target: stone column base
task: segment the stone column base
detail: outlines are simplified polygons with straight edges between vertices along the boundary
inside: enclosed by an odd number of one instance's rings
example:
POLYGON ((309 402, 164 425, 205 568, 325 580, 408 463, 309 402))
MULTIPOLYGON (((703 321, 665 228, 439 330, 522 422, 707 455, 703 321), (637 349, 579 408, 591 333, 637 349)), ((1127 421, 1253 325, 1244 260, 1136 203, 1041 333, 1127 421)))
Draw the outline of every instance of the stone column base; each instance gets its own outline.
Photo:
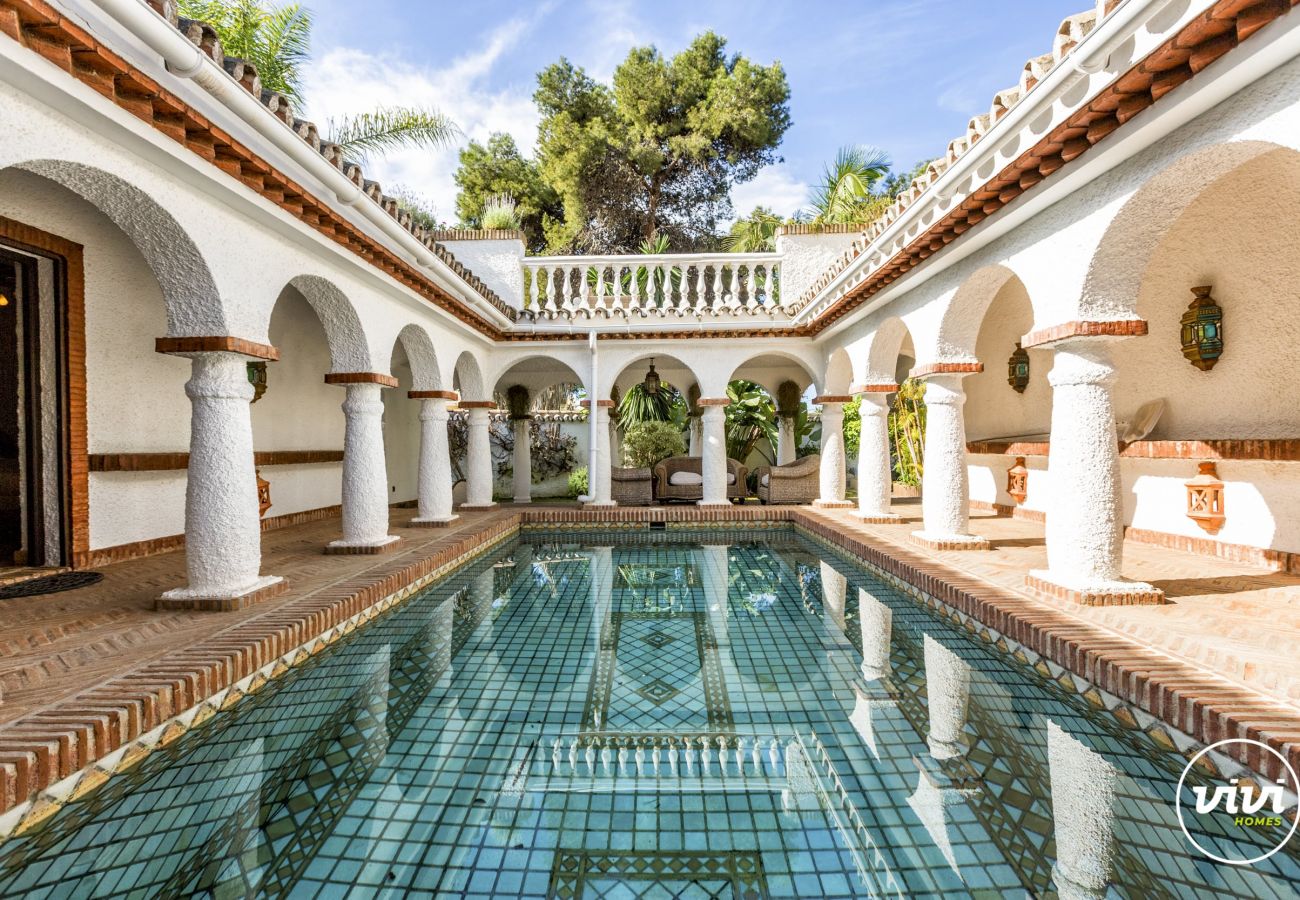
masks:
POLYGON ((161 611, 189 610, 210 612, 231 611, 244 609, 287 591, 290 584, 280 576, 265 576, 260 578, 248 589, 236 594, 214 594, 198 592, 183 588, 167 591, 156 601, 155 608, 161 611))
POLYGON ((608 508, 615 507, 618 505, 616 501, 611 500, 603 501, 593 501, 588 501, 583 504, 584 508, 608 508))
POLYGON ((991 545, 987 538, 976 535, 951 535, 933 534, 923 531, 917 531, 910 534, 913 540, 929 549, 937 551, 966 550, 991 550, 991 545))
POLYGON ((1025 576, 1026 589, 1050 599, 1062 600, 1089 606, 1124 605, 1155 605, 1167 602, 1163 591, 1146 583, 1123 580, 1069 585, 1060 582, 1047 570, 1033 570, 1025 576))
POLYGON ((813 507, 824 509, 851 509, 856 507, 856 503, 846 500, 831 500, 815 499, 812 504, 813 507))
POLYGON ((457 509, 462 512, 484 511, 492 509, 499 505, 495 502, 491 502, 486 504, 461 504, 457 509))
POLYGON ((903 517, 897 514, 890 513, 886 514, 879 514, 865 513, 858 511, 852 513, 853 517, 865 524, 883 524, 898 523, 902 521, 903 517))
POLYGON ((391 535, 378 542, 362 544, 355 544, 342 541, 333 541, 324 548, 324 553, 328 555, 374 555, 388 552, 393 549, 401 540, 400 536, 391 535))
POLYGON ((730 499, 722 501, 707 501, 701 500, 695 502, 698 507, 728 507, 733 505, 730 499))
POLYGON ((445 527, 454 521, 460 518, 458 515, 453 514, 445 517, 429 518, 425 519, 419 518, 412 519, 408 524, 410 527, 431 528, 445 527))

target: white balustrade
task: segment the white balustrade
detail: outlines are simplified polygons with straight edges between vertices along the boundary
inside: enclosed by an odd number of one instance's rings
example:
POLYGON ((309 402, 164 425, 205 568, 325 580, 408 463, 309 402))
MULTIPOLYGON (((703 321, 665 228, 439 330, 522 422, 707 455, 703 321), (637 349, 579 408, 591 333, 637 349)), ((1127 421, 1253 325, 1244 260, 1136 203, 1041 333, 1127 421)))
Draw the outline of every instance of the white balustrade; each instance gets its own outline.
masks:
POLYGON ((539 257, 525 258, 523 265, 525 276, 524 309, 539 317, 612 316, 757 312, 779 312, 785 302, 780 293, 780 255, 773 253, 723 254, 539 257))

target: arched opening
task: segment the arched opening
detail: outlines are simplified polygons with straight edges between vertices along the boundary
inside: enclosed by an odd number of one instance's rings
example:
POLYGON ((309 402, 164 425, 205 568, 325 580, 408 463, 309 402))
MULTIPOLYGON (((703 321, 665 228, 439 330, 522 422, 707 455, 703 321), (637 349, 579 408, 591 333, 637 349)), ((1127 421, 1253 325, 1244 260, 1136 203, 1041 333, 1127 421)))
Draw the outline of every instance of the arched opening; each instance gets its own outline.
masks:
MULTIPOLYGON (((900 389, 889 395, 888 436, 893 500, 913 500, 918 496, 924 468, 925 417, 924 384, 909 375, 917 363, 917 353, 911 331, 901 318, 891 317, 878 326, 867 347, 866 384, 897 384, 900 389)), ((856 455, 857 437, 847 424, 850 418, 846 415, 846 447, 852 460, 856 455)))
POLYGON ((1216 178, 1202 183, 1147 248, 1130 247, 1123 238, 1141 208, 1149 214, 1171 201, 1148 185, 1125 208, 1094 263, 1095 284, 1136 277, 1136 315, 1148 322, 1148 335, 1115 343, 1112 353, 1118 376, 1113 395, 1116 417, 1135 438, 1138 424, 1152 424, 1146 443, 1127 450, 1121 460, 1125 523, 1140 532, 1171 532, 1186 537, 1286 551, 1300 551, 1300 462, 1290 450, 1300 436, 1300 416, 1293 398, 1300 382, 1291 363, 1300 344, 1300 314, 1294 299, 1300 272, 1300 152, 1266 145, 1248 144, 1215 148, 1202 154, 1216 178), (1192 288, 1204 288, 1221 311, 1221 355, 1197 368, 1183 353, 1181 320, 1195 298, 1192 288), (1217 477, 1223 484, 1224 522, 1202 524, 1187 515, 1185 483, 1197 474, 1199 461, 1215 458, 1217 477), (1220 451, 1214 442, 1226 439, 1240 442, 1220 451), (1110 268, 1136 266, 1135 275, 1110 268), (1144 264, 1132 254, 1147 251, 1144 264))
POLYGON ((91 565, 180 544, 184 528, 185 470, 190 409, 183 387, 190 373, 187 360, 154 353, 154 340, 169 334, 227 335, 222 303, 206 263, 177 221, 142 191, 105 172, 75 163, 40 159, 0 171, 0 288, 7 301, 0 308, 0 521, 0 566, 91 565))
POLYGON ((318 279, 307 277, 294 279, 282 289, 271 311, 267 335, 280 354, 278 362, 262 364, 265 371, 265 390, 250 407, 259 475, 268 485, 271 505, 263 517, 276 518, 321 515, 340 506, 345 422, 340 408, 346 396, 342 388, 324 383, 324 376, 331 371, 365 371, 365 360, 358 355, 364 344, 354 311, 338 289, 318 279))
POLYGON ((396 387, 383 392, 385 455, 391 504, 413 505, 418 497, 418 474, 420 447, 420 402, 408 398, 408 392, 415 390, 438 390, 441 383, 435 350, 429 334, 422 327, 412 324, 404 327, 395 339, 389 362, 389 373, 399 381, 396 387))
POLYGON ((816 376, 808 363, 791 354, 767 352, 750 357, 733 370, 728 383, 728 393, 734 403, 726 408, 727 421, 728 455, 746 465, 753 482, 758 467, 787 463, 818 452, 817 417, 810 400, 817 394, 816 376))
POLYGON ((570 488, 570 475, 588 464, 590 431, 581 402, 586 396, 581 377, 572 367, 550 356, 530 356, 516 361, 498 377, 492 391, 498 410, 493 417, 491 440, 496 481, 495 490, 501 496, 527 496, 535 500, 577 496, 570 488), (529 473, 528 486, 516 491, 515 469, 526 461, 529 473), (529 443, 526 457, 516 453, 517 441, 526 436, 529 443))

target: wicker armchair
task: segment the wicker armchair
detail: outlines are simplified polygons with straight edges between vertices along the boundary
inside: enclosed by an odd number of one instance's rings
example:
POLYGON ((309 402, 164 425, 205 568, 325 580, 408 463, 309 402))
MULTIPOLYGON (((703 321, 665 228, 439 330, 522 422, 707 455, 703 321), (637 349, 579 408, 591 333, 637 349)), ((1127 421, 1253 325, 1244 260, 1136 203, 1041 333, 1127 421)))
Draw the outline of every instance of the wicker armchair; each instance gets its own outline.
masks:
MULTIPOLYGON (((700 457, 678 456, 663 460, 655 468, 654 478, 656 499, 662 502, 675 500, 693 502, 703 498, 703 483, 682 485, 670 484, 671 476, 678 472, 688 472, 702 475, 701 461, 700 457)), ((747 471, 745 466, 736 460, 727 458, 728 473, 732 476, 727 486, 727 497, 731 499, 744 498, 747 494, 746 477, 747 471)))
POLYGON ((653 501, 653 474, 651 468, 635 468, 613 467, 611 473, 611 499, 621 506, 629 506, 650 505, 653 501))
POLYGON ((784 465, 774 467, 762 466, 755 469, 758 481, 756 493, 763 504, 810 504, 817 498, 820 488, 820 456, 815 454, 784 465))

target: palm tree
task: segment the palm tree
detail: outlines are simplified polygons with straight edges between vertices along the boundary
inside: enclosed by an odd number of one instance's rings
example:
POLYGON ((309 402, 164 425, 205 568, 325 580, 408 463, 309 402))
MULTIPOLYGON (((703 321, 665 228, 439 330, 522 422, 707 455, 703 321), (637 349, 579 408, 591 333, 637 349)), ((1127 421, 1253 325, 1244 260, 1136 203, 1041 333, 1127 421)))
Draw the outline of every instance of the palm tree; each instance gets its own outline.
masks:
POLYGON ((782 223, 782 218, 766 207, 758 206, 746 217, 735 221, 731 226, 729 233, 722 238, 722 246, 725 251, 740 253, 775 252, 775 242, 776 230, 782 223))
POLYGON ((661 382, 657 391, 651 395, 640 383, 632 385, 623 395, 618 403, 617 416, 619 425, 625 429, 637 424, 649 421, 685 421, 685 402, 680 392, 666 382, 661 382))
MULTIPOLYGON (((207 22, 215 29, 225 52, 253 63, 265 88, 285 95, 298 107, 305 105, 302 70, 310 57, 311 12, 295 2, 275 6, 263 0, 180 0, 179 11, 184 17, 207 22)), ((340 145, 349 158, 364 159, 366 155, 411 146, 435 147, 449 145, 460 133, 452 121, 435 110, 420 107, 392 106, 328 122, 328 139, 340 145)))
POLYGON ((888 197, 874 193, 873 188, 889 172, 890 160, 881 150, 863 146, 852 146, 839 149, 833 163, 824 170, 822 182, 814 189, 811 208, 807 212, 814 224, 866 224, 878 216, 888 204, 888 197))

